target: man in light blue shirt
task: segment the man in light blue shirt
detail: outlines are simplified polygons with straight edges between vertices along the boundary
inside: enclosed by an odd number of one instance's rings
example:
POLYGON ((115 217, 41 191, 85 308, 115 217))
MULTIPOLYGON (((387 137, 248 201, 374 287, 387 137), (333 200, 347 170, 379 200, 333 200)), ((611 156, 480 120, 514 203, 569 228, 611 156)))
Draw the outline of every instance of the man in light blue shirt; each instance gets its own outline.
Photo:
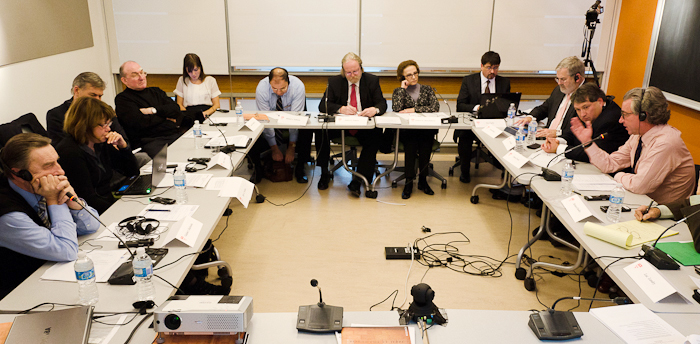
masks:
MULTIPOLYGON (((77 236, 95 232, 99 227, 99 222, 84 210, 58 162, 58 155, 53 147, 50 139, 37 134, 23 133, 10 139, 0 153, 4 176, 0 177, 0 192, 3 196, 0 200, 0 261, 0 298, 4 297, 46 261, 72 261, 76 259, 78 250, 77 236)), ((95 210, 85 204, 85 208, 96 214, 95 210)))
MULTIPOLYGON (((288 111, 297 112, 306 110, 305 86, 299 78, 292 76, 283 68, 278 67, 271 70, 268 76, 260 81, 256 89, 256 103, 258 111, 288 111)), ((262 165, 260 161, 260 153, 270 148, 273 161, 283 161, 288 164, 294 161, 295 152, 298 152, 297 163, 294 173, 299 184, 308 182, 304 169, 305 165, 310 159, 310 148, 313 131, 309 130, 289 129, 289 144, 284 155, 280 149, 275 129, 268 128, 263 131, 264 140, 259 140, 251 151, 250 156, 256 168, 256 172, 254 176, 254 182, 259 182, 262 177, 262 165)))

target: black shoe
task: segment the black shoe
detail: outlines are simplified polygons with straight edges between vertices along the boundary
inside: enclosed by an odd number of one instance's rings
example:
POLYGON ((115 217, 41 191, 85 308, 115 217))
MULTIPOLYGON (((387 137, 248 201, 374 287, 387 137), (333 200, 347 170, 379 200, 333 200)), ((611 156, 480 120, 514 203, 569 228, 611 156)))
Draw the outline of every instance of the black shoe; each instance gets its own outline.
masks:
POLYGON ((358 180, 353 180, 347 187, 351 194, 354 196, 359 198, 361 196, 360 185, 360 181, 358 180))
POLYGON ((262 167, 263 166, 256 166, 254 170, 253 174, 250 179, 250 182, 256 184, 260 183, 262 180, 264 175, 264 171, 262 167))
POLYGON ((329 186, 330 176, 329 172, 322 172, 317 186, 319 190, 324 190, 328 189, 329 186))
POLYGON ((298 183, 308 183, 308 179, 305 173, 304 169, 304 165, 300 165, 295 168, 295 177, 298 183))
POLYGON ((402 199, 409 199, 411 196, 413 188, 413 181, 409 181, 411 182, 406 182, 405 186, 402 193, 402 199))
POLYGON ((460 182, 465 183, 470 183, 471 179, 469 173, 462 173, 459 178, 460 182))
POLYGON ((430 188, 428 182, 427 184, 427 181, 420 182, 419 180, 418 185, 418 190, 422 190, 425 194, 430 195, 434 195, 434 191, 430 188))

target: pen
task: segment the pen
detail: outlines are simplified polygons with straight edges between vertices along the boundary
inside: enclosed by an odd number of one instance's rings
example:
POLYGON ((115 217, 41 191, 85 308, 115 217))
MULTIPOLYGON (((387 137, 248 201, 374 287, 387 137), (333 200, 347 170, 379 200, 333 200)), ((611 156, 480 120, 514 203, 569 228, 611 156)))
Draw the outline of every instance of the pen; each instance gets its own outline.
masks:
POLYGON ((170 212, 170 210, 168 209, 147 209, 147 211, 156 212, 170 212))
POLYGON ((643 211, 642 215, 642 219, 639 221, 644 221, 643 216, 647 214, 650 210, 654 202, 654 200, 652 200, 649 205, 648 208, 644 211, 643 211))

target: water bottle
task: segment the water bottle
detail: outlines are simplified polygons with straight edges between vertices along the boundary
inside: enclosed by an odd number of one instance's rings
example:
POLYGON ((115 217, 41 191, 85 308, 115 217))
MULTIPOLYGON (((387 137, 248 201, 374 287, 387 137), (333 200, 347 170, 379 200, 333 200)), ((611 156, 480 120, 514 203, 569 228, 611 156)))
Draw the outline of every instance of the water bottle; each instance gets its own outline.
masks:
POLYGON ((506 121, 507 127, 512 127, 514 122, 514 118, 516 114, 516 108, 514 103, 511 103, 508 109, 507 113, 507 117, 506 121))
POLYGON ((534 119, 529 122, 527 136, 527 145, 531 145, 535 143, 536 139, 537 125, 536 119, 535 121, 534 119))
POLYGON ((155 290, 152 279, 153 275, 153 267, 151 258, 146 253, 144 247, 138 247, 132 261, 134 273, 134 277, 138 290, 138 301, 154 300, 155 296, 155 290))
POLYGON ((184 170, 179 166, 176 169, 174 176, 174 185, 176 189, 176 198, 177 204, 185 204, 188 202, 188 198, 186 190, 186 178, 184 170))
POLYGON ((78 258, 75 263, 74 266, 75 273, 79 288, 78 292, 79 296, 79 303, 83 305, 93 305, 98 302, 99 298, 96 282, 96 278, 94 269, 94 265, 91 259, 87 257, 85 251, 78 251, 78 258))
POLYGON ((236 102, 235 111, 237 123, 237 127, 239 128, 243 126, 243 108, 240 101, 238 101, 236 102))
POLYGON ((625 196, 625 192, 622 184, 618 183, 611 193, 609 199, 609 205, 606 216, 608 220, 614 223, 619 222, 620 215, 623 202, 625 196))
POLYGON ((572 183, 574 176, 574 168, 573 163, 571 159, 565 159, 564 165, 562 169, 561 182, 561 193, 567 197, 571 195, 573 191, 573 187, 572 183))
POLYGON ((523 130, 524 125, 520 125, 516 134, 516 142, 515 151, 520 153, 524 152, 525 135, 524 128, 523 130))
POLYGON ((196 149, 200 149, 203 148, 203 137, 201 127, 199 120, 196 120, 194 125, 193 128, 193 132, 195 147, 196 149))

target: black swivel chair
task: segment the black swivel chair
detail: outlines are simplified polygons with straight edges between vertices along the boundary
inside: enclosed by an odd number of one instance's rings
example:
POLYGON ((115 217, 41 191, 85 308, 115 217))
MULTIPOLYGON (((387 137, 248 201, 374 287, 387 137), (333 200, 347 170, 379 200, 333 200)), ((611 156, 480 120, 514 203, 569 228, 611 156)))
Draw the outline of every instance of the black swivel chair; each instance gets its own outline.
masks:
POLYGON ((0 147, 4 147, 8 140, 14 136, 21 133, 35 133, 47 137, 49 136, 46 130, 37 119, 33 113, 28 113, 10 122, 0 125, 0 147))

